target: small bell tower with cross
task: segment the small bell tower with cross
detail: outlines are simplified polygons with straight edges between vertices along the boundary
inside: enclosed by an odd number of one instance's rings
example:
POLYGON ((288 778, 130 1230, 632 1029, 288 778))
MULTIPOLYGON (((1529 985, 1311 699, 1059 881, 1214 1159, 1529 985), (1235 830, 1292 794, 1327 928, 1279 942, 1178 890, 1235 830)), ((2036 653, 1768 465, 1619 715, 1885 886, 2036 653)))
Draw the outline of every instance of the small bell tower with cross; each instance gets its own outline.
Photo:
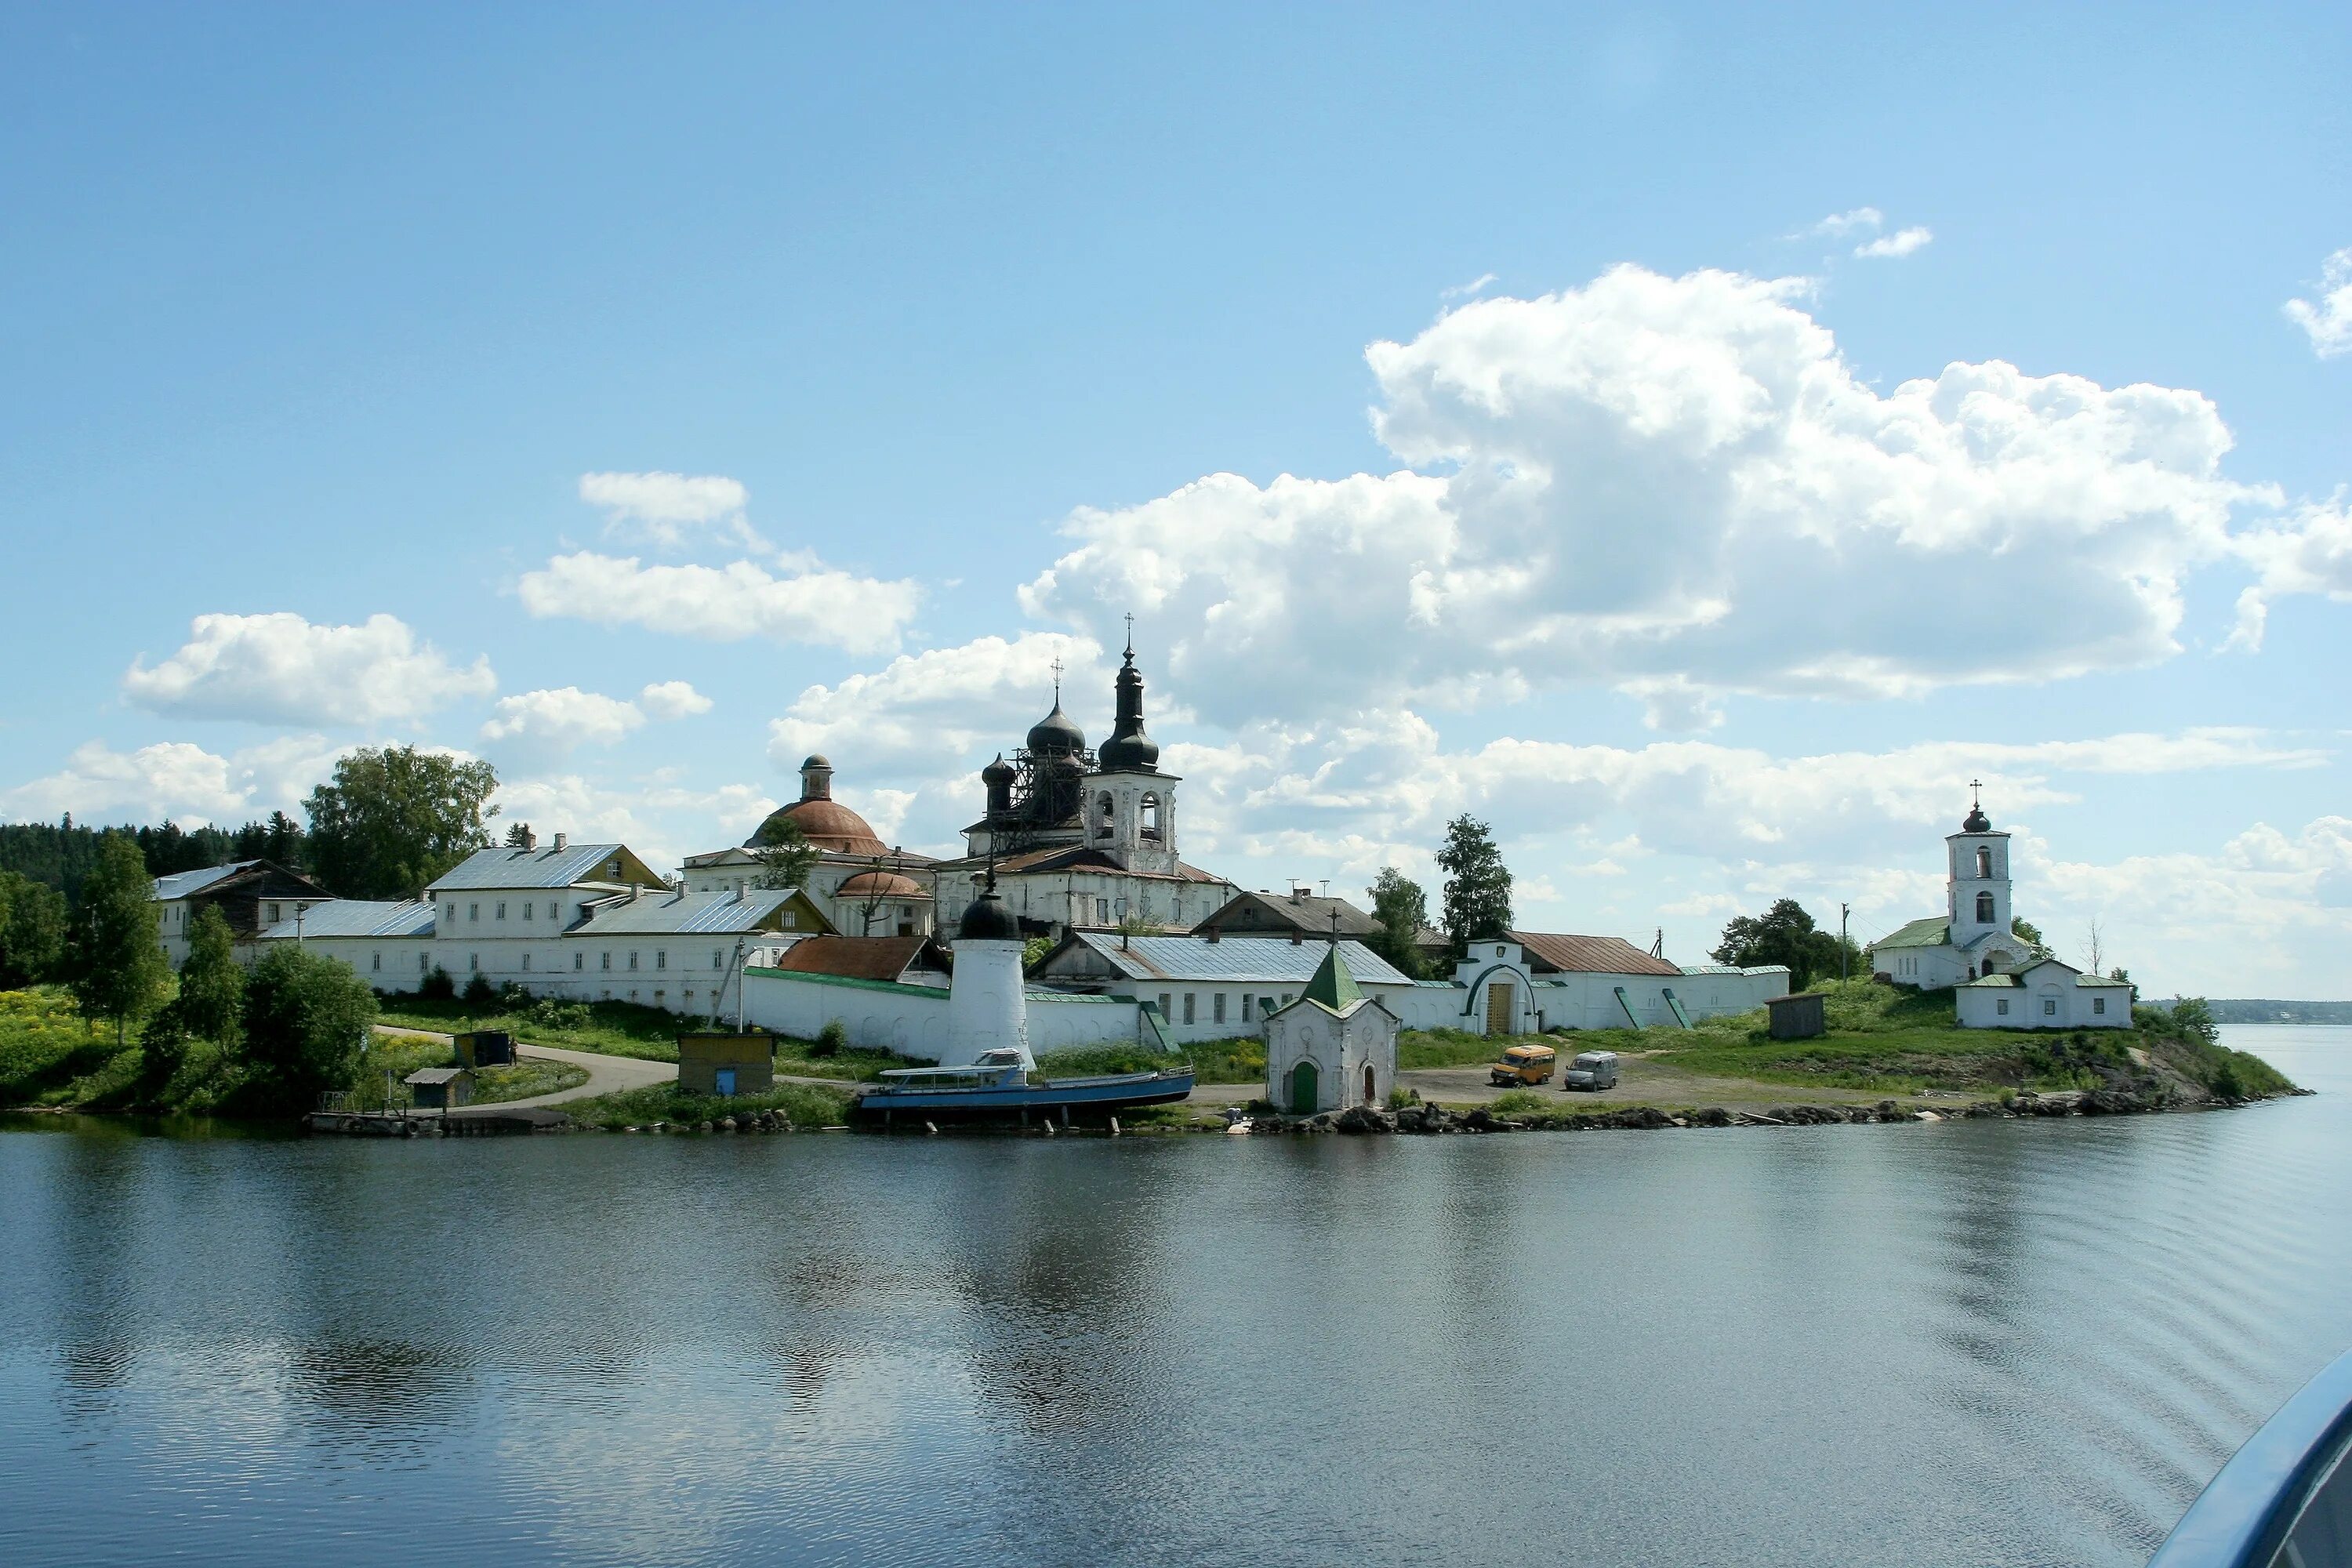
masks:
POLYGON ((2009 934, 2011 930, 2011 882, 2009 860, 2011 835, 1993 827, 1981 805, 1981 780, 1971 780, 1971 806, 1958 832, 1948 837, 1950 942, 1963 948, 1989 934, 2009 934))

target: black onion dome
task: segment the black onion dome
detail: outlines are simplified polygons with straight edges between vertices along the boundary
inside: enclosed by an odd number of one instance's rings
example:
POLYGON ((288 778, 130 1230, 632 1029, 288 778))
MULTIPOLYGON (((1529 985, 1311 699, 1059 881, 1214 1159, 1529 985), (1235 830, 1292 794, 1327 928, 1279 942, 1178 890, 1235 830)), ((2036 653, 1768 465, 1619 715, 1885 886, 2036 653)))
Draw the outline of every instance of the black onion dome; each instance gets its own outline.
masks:
POLYGON ((1117 735, 1105 742, 1098 752, 1099 765, 1102 771, 1154 771, 1160 752, 1159 746, 1139 729, 1132 733, 1117 735))
POLYGON ((992 763, 983 768, 981 776, 982 783, 990 785, 1012 784, 1018 778, 1018 770, 1000 754, 992 763))
POLYGON ((1972 805, 1970 812, 1964 820, 1961 830, 1965 833, 1979 834, 1992 831, 1991 824, 1981 809, 1980 805, 1972 805))
POLYGON ((1074 754, 1085 749, 1086 738, 1081 729, 1063 710, 1057 698, 1052 711, 1027 732, 1027 746, 1033 753, 1050 755, 1074 754))
POLYGON ((992 880, 962 914, 959 929, 959 941, 1024 941, 1017 920, 996 893, 992 880))

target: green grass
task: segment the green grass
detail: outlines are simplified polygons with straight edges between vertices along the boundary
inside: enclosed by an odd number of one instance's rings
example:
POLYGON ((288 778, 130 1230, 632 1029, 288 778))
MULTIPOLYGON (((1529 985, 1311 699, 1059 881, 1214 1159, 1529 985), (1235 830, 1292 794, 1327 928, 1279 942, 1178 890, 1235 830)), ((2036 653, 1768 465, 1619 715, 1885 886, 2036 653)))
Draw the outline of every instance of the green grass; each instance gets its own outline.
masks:
POLYGON ((1403 1032, 1399 1038, 1399 1068, 1405 1070, 1475 1066, 1495 1062, 1511 1044, 1531 1043, 1559 1047, 1559 1040, 1543 1036, 1508 1037, 1490 1036, 1453 1029, 1403 1032))
POLYGON ((664 1121, 689 1125, 723 1117, 781 1109, 796 1127, 809 1128, 844 1124, 847 1120, 849 1096, 844 1091, 814 1085, 782 1084, 770 1093, 717 1097, 698 1095, 669 1083, 566 1103, 562 1108, 580 1125, 615 1128, 664 1121))
MULTIPOLYGON (((1130 1043, 1067 1048, 1038 1057, 1039 1075, 1048 1078, 1067 1078, 1170 1068, 1179 1058, 1130 1043)), ((1264 1041, 1249 1037, 1200 1043, 1181 1048, 1181 1058, 1190 1060, 1200 1084, 1258 1083, 1264 1081, 1265 1066, 1264 1041)))
MULTIPOLYGON (((712 1027, 710 1021, 679 1016, 662 1010, 623 1002, 566 1002, 551 998, 472 1004, 460 1000, 436 1001, 404 994, 384 997, 378 1022, 388 1026, 447 1033, 489 1030, 508 1032, 522 1043, 666 1062, 677 1061, 677 1035, 712 1027)), ((844 1047, 832 1055, 816 1055, 817 1043, 781 1034, 774 1036, 776 1072, 782 1075, 869 1082, 886 1068, 926 1064, 919 1058, 899 1058, 887 1051, 844 1047)), ((722 1021, 715 1026, 729 1030, 732 1025, 722 1021)))
MULTIPOLYGON (((26 991, 0 993, 0 1104, 17 1106, 80 1104, 125 1076, 118 1058, 129 1057, 131 1073, 136 1074, 137 1051, 118 1052, 114 1026, 85 1018, 71 995, 59 986, 37 986, 26 991)), ((134 1026, 129 1037, 135 1044, 139 1034, 134 1026)))

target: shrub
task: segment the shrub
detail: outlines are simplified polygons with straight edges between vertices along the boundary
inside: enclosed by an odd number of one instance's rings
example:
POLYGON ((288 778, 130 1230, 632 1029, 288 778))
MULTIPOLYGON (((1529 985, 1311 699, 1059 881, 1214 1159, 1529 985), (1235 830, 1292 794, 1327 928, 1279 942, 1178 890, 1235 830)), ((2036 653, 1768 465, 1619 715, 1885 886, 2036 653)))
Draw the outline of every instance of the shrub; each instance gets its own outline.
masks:
POLYGON ((844 1022, 837 1017, 827 1021, 820 1031, 816 1040, 811 1045, 808 1054, 813 1057, 834 1057, 848 1045, 847 1032, 844 1022))
POLYGON ((419 982, 418 994, 423 1000, 449 1001, 456 998, 457 989, 454 980, 447 971, 436 963, 419 982))
POLYGON ((470 976, 461 994, 462 1000, 473 1005, 486 1005, 497 1003, 499 994, 486 974, 477 970, 470 976))
POLYGON ((1399 1088, 1391 1090, 1388 1098, 1388 1108, 1393 1110, 1421 1104, 1422 1099, 1417 1090, 1407 1088, 1399 1088))
POLYGON ((567 1002, 553 998, 542 998, 530 1005, 526 1012, 530 1024, 541 1029, 576 1031, 589 1028, 594 1020, 592 1010, 586 1003, 567 1002))
POLYGON ((1489 1102, 1488 1109, 1495 1113, 1504 1114, 1547 1110, 1552 1102, 1541 1093, 1533 1089, 1520 1089, 1507 1091, 1489 1102))
POLYGON ((290 944, 277 944, 255 965, 246 985, 244 1031, 257 1095, 265 1104, 285 1110, 306 1110, 319 1091, 343 1089, 352 1081, 365 1056, 377 1005, 372 990, 342 963, 290 944))

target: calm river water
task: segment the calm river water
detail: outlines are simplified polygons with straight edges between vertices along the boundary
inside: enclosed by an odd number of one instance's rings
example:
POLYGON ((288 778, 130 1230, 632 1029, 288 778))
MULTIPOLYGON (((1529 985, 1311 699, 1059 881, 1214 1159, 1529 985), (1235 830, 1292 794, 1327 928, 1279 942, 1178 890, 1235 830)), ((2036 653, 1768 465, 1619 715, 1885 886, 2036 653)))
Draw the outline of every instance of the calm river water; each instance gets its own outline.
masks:
POLYGON ((61 1563, 1097 1563, 2138 1564, 2234 1446, 2352 1336, 2352 1029, 2231 1030, 2322 1096, 2225 1114, 2116 1121, 1405 1140, 542 1139, 420 1142, 161 1139, 101 1129, 0 1133, 0 1562, 61 1563))

